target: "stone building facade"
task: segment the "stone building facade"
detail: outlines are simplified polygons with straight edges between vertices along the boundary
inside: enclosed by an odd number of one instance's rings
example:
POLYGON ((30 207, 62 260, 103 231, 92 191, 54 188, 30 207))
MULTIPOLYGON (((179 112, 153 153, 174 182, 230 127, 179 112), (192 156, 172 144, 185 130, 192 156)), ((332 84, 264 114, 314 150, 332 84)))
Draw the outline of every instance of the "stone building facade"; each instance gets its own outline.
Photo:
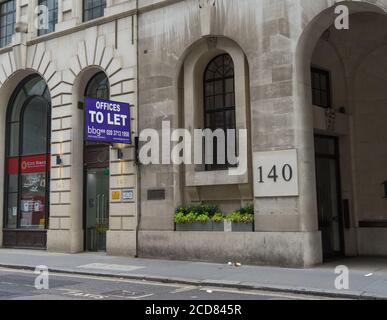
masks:
POLYGON ((88 196, 89 182, 102 168, 109 181, 107 195, 108 229, 100 247, 110 254, 208 261, 242 261, 249 263, 306 266, 322 263, 324 256, 386 255, 387 221, 386 167, 387 147, 385 126, 387 98, 384 81, 387 77, 386 52, 387 1, 269 0, 107 0, 99 16, 83 6, 82 1, 57 0, 57 19, 53 32, 40 35, 36 31, 34 9, 39 1, 15 0, 16 31, 10 42, 0 49, 0 88, 2 133, 0 143, 0 189, 3 193, 2 245, 8 247, 29 247, 42 243, 50 251, 75 253, 88 250, 93 235, 88 233, 87 208, 101 208, 88 196), (233 63, 234 128, 247 130, 247 172, 231 177, 226 170, 211 170, 191 165, 143 165, 136 162, 136 144, 118 153, 114 146, 101 151, 95 146, 84 143, 82 102, 98 77, 105 77, 105 91, 99 87, 112 100, 131 103, 133 137, 150 128, 163 132, 162 121, 170 121, 172 129, 185 128, 191 131, 205 128, 206 80, 203 76, 211 63, 219 57, 233 63), (42 78, 48 87, 50 103, 51 140, 49 170, 49 208, 35 231, 28 228, 28 195, 24 199, 23 178, 27 174, 19 164, 17 191, 10 190, 11 163, 25 162, 22 138, 17 156, 10 154, 10 131, 13 124, 23 126, 23 121, 9 120, 22 82, 33 74, 42 78), (174 222, 175 207, 188 203, 214 203, 227 213, 253 202, 255 213, 255 232, 176 232, 174 222), (262 187, 257 180, 258 160, 265 156, 275 162, 285 156, 285 161, 295 160, 296 186, 288 193, 262 187), (335 22, 346 9, 349 13, 349 29, 338 29, 335 22), (133 191, 133 197, 127 201, 113 195, 128 190, 133 191), (13 193, 18 195, 14 203, 10 199, 13 193), (6 225, 14 218, 14 226, 6 225))

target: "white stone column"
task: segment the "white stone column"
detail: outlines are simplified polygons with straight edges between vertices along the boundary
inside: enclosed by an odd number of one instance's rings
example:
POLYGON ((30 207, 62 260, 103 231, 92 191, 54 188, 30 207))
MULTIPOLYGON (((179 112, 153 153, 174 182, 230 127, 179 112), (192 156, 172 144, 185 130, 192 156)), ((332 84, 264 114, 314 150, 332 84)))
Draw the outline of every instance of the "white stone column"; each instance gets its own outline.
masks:
MULTIPOLYGON (((77 107, 77 101, 73 101, 73 89, 71 85, 66 84, 62 84, 51 90, 52 102, 51 164, 50 207, 50 215, 48 237, 48 251, 57 252, 75 253, 83 251, 83 120, 82 113, 77 107), (57 163, 57 157, 60 157, 61 163, 57 163)), ((58 79, 65 79, 69 83, 74 83, 74 75, 68 70, 58 73, 58 79)))
POLYGON ((83 1, 77 0, 71 0, 72 2, 72 18, 80 22, 82 21, 83 13, 83 1))
POLYGON ((201 30, 201 34, 203 37, 206 36, 213 34, 213 30, 215 19, 216 8, 215 3, 216 5, 216 0, 199 0, 200 16, 201 30))
POLYGON ((111 149, 110 156, 110 213, 109 230, 107 234, 107 253, 111 255, 128 256, 136 256, 136 239, 137 217, 137 178, 135 161, 135 149, 132 147, 127 149, 122 150, 123 155, 123 159, 118 159, 118 153, 116 149, 111 149), (125 199, 123 194, 130 191, 134 197, 131 199, 125 199))
POLYGON ((64 2, 63 4, 64 0, 58 0, 58 23, 62 23, 63 21, 63 12, 64 6, 63 8, 64 2))
POLYGON ((19 44, 26 41, 25 33, 27 32, 27 28, 28 28, 27 24, 22 19, 21 12, 22 0, 16 0, 16 21, 15 27, 16 31, 13 37, 13 45, 19 44))
MULTIPOLYGON (((312 108, 307 103, 307 93, 304 89, 297 93, 294 77, 295 70, 293 57, 296 53, 289 24, 270 33, 261 32, 259 36, 267 46, 260 48, 259 56, 269 57, 276 56, 273 60, 266 59, 259 73, 251 73, 251 82, 260 84, 251 88, 252 106, 252 142, 253 152, 283 151, 293 149, 297 150, 297 155, 299 191, 298 196, 288 197, 264 197, 255 199, 255 228, 257 232, 270 234, 273 238, 272 247, 282 247, 281 236, 286 235, 293 244, 285 253, 288 257, 297 256, 299 260, 297 264, 307 266, 322 262, 322 254, 321 235, 318 230, 318 224, 315 173, 315 162, 313 132, 313 121, 312 108), (270 80, 264 77, 268 74, 272 75, 270 80)), ((289 19, 286 9, 286 1, 273 0, 263 5, 263 23, 274 23, 273 16, 278 24, 289 19)))
POLYGON ((22 1, 20 0, 16 0, 16 23, 20 22, 21 14, 21 7, 22 1))
POLYGON ((37 15, 35 10, 36 10, 38 4, 38 0, 30 0, 28 6, 28 30, 29 38, 35 37, 38 33, 36 27, 36 23, 37 15))

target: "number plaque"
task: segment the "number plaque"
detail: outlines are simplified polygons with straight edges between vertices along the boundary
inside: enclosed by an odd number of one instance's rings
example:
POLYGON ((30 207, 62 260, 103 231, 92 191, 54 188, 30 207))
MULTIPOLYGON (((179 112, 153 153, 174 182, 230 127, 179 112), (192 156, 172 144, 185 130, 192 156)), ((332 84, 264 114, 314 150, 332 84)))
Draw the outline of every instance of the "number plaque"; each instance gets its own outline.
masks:
POLYGON ((256 198, 269 197, 282 197, 299 196, 298 172, 297 151, 295 150, 286 150, 284 151, 262 152, 254 152, 254 193, 256 198))

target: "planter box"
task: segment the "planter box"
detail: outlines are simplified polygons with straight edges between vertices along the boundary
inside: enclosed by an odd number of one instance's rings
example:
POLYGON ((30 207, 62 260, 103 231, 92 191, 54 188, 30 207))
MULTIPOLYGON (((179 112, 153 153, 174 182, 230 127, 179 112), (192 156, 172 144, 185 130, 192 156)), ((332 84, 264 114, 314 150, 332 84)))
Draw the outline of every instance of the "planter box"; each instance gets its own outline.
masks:
POLYGON ((220 222, 213 222, 213 231, 216 232, 224 232, 225 228, 224 221, 220 222))
POLYGON ((209 232, 213 231, 213 225, 212 221, 208 221, 207 223, 202 223, 198 222, 182 224, 176 224, 176 231, 183 232, 191 231, 198 232, 209 232))
POLYGON ((254 230, 254 223, 236 223, 225 221, 224 224, 224 231, 229 232, 253 232, 254 230))
POLYGON ((209 221, 206 223, 200 223, 198 222, 182 224, 176 224, 176 231, 181 232, 254 232, 254 223, 233 223, 225 221, 223 222, 215 222, 209 221))

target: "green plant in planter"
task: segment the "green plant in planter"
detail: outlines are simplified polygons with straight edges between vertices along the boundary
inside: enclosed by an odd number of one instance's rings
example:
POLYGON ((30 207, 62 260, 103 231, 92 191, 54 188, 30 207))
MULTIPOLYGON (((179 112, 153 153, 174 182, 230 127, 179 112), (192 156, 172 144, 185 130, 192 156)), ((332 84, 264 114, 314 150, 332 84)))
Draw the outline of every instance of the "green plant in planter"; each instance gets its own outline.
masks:
POLYGON ((241 223, 254 223, 254 215, 252 214, 245 214, 243 215, 242 215, 241 219, 241 223))
POLYGON ((211 218, 207 215, 209 214, 199 214, 201 215, 197 215, 195 221, 196 222, 203 223, 207 223, 210 219, 211 218))
POLYGON ((241 221, 241 213, 237 211, 230 214, 231 215, 226 216, 225 220, 229 222, 236 223, 240 223, 241 221))
POLYGON ((186 223, 186 215, 182 212, 177 212, 174 219, 176 224, 182 224, 186 223))
POLYGON ((200 212, 206 214, 210 217, 212 217, 219 213, 220 211, 218 207, 219 206, 213 205, 202 205, 200 209, 203 212, 200 212))
POLYGON ((196 221, 197 215, 196 213, 192 212, 188 213, 185 217, 185 223, 194 223, 196 221))
POLYGON ((216 205, 190 204, 184 206, 178 207, 175 212, 175 216, 174 220, 178 230, 189 231, 193 230, 194 231, 210 231, 214 230, 212 225, 216 224, 215 230, 223 231, 224 227, 223 226, 224 216, 216 205))
POLYGON ((220 223, 224 221, 225 218, 223 214, 221 213, 217 213, 212 217, 212 221, 216 223, 220 223))
POLYGON ((192 212, 198 215, 207 215, 212 218, 215 214, 219 212, 219 210, 218 206, 214 205, 193 204, 188 204, 190 205, 185 205, 177 208, 175 213, 184 213, 182 214, 187 215, 192 212))
POLYGON ((255 222, 254 221, 254 214, 247 212, 236 211, 226 217, 226 221, 228 221, 234 223, 243 223, 247 224, 255 222))
POLYGON ((243 207, 238 210, 237 211, 241 213, 243 215, 254 215, 254 206, 253 204, 249 204, 243 207))
POLYGON ((174 220, 176 224, 182 224, 193 223, 196 221, 197 215, 193 212, 186 214, 183 212, 177 212, 175 215, 175 216, 174 220))

